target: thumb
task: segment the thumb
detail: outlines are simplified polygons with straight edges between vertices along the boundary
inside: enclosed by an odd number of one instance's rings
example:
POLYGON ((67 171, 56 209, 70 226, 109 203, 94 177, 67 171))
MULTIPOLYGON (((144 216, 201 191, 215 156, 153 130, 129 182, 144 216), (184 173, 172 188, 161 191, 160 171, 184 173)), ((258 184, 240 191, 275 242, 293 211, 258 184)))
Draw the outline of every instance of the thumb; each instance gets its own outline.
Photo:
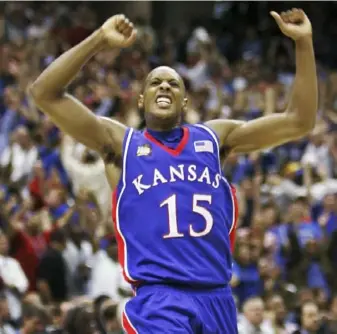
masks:
POLYGON ((275 20, 279 27, 283 26, 283 21, 279 14, 274 11, 271 11, 270 14, 275 20))

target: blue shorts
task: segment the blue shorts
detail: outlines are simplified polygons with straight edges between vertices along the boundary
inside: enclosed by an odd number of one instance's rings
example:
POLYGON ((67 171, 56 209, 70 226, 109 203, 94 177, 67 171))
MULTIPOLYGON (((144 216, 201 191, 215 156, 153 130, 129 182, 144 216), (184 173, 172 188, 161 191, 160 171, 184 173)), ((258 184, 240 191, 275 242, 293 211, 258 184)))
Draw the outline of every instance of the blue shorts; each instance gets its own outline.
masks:
POLYGON ((164 285, 146 285, 137 289, 136 296, 126 303, 125 310, 123 316, 123 326, 127 334, 173 334, 177 333, 186 334, 192 333, 205 334, 234 334, 238 333, 236 308, 230 287, 198 290, 190 288, 164 285))

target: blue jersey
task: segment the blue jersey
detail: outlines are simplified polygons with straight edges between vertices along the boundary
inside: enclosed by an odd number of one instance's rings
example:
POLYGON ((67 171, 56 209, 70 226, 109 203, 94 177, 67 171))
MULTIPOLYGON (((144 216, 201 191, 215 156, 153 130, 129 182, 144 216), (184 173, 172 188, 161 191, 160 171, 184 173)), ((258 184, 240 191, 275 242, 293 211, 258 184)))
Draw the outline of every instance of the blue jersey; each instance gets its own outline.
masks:
POLYGON ((219 154, 219 142, 214 132, 204 125, 189 125, 183 127, 184 135, 177 149, 170 149, 159 142, 146 131, 127 130, 123 145, 123 160, 122 175, 114 195, 114 218, 119 246, 119 255, 126 279, 132 284, 147 283, 185 284, 191 286, 210 287, 224 285, 230 282, 232 269, 232 260, 229 235, 235 224, 236 211, 234 195, 229 184, 223 177, 219 154))

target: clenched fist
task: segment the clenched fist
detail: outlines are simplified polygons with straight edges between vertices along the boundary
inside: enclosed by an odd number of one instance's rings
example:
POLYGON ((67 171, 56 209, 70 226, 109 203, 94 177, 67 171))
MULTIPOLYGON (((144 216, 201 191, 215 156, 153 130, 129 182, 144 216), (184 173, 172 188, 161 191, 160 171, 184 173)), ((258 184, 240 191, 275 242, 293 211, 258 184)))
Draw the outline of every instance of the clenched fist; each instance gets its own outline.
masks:
POLYGON ((103 33, 105 41, 109 46, 116 48, 126 48, 132 45, 136 39, 137 32, 132 23, 123 15, 115 15, 110 18, 102 25, 101 30, 103 33))
POLYGON ((297 40, 306 37, 312 37, 312 29, 310 21, 302 9, 293 9, 288 11, 279 14, 275 12, 270 13, 273 17, 278 25, 283 34, 291 38, 296 41, 297 40))

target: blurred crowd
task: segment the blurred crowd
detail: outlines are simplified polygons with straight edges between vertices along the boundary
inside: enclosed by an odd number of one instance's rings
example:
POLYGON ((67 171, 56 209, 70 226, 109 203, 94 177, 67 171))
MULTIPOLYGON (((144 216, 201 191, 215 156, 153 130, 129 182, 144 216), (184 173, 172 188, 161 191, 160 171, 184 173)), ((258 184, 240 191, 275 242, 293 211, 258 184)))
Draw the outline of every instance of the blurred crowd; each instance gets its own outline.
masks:
MULTIPOLYGON (((23 2, 5 2, 0 7, 0 311, 0 332, 29 334, 44 333, 121 333, 121 309, 132 293, 130 286, 124 281, 117 259, 117 249, 111 216, 111 193, 104 174, 104 164, 98 155, 62 133, 35 107, 27 93, 27 88, 40 72, 59 55, 89 35, 101 21, 91 3, 23 2)), ((329 33, 323 30, 324 13, 317 4, 309 8, 315 35, 315 44, 318 50, 319 108, 316 128, 308 137, 273 149, 247 155, 230 154, 224 164, 224 174, 237 189, 240 210, 234 259, 232 285, 239 312, 239 334, 337 333, 337 282, 334 267, 337 263, 337 99, 337 74, 334 70, 335 51, 326 39, 337 33, 336 24, 331 20, 329 33)), ((283 111, 289 98, 294 75, 294 48, 291 41, 285 38, 275 29, 266 29, 274 23, 268 17, 257 24, 247 19, 247 4, 216 2, 212 23, 194 24, 189 27, 155 30, 145 20, 133 17, 139 36, 135 46, 119 53, 113 50, 102 51, 89 61, 68 89, 97 115, 111 117, 137 129, 144 127, 143 117, 136 104, 144 78, 153 67, 162 64, 173 66, 185 80, 189 105, 184 121, 190 123, 202 122, 215 118, 231 118, 247 120, 283 111), (218 25, 227 17, 226 26, 218 25), (240 20, 240 30, 234 28, 240 20)))

